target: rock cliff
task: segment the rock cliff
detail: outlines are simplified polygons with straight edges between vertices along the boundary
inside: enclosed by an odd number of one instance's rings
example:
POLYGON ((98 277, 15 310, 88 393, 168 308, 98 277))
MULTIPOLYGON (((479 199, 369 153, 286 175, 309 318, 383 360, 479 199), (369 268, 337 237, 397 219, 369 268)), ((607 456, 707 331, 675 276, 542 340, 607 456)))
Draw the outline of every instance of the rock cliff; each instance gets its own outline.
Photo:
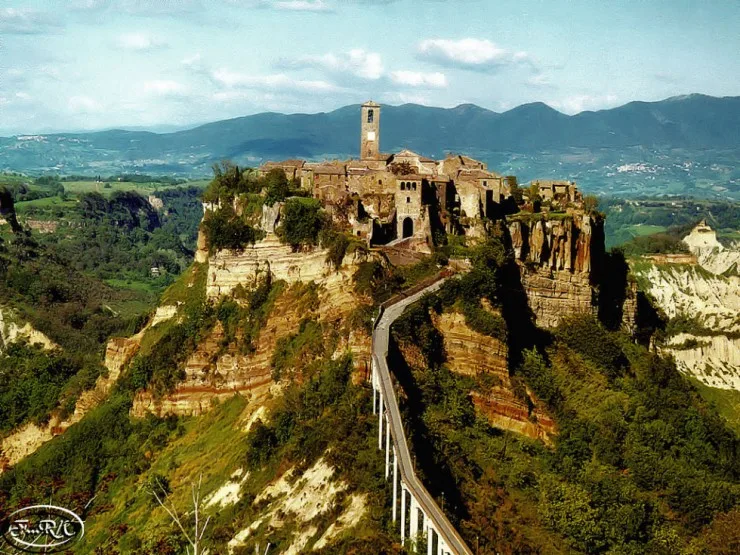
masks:
POLYGON ((58 346, 44 334, 34 328, 27 322, 21 326, 17 321, 17 318, 12 310, 0 306, 0 354, 3 351, 5 346, 20 340, 24 340, 31 344, 38 344, 48 350, 58 346))
POLYGON ((603 219, 595 216, 573 214, 559 219, 513 219, 508 225, 508 235, 520 272, 522 285, 527 294, 528 303, 538 326, 548 328, 556 326, 564 315, 596 313, 598 269, 604 253, 603 219))
POLYGON ((216 402, 230 398, 235 394, 263 393, 272 383, 271 359, 278 340, 297 331, 301 321, 306 318, 329 323, 340 332, 338 348, 354 352, 356 367, 361 370, 367 366, 370 352, 369 334, 351 330, 344 324, 347 317, 358 305, 358 299, 353 292, 352 276, 363 255, 348 255, 337 271, 326 260, 327 251, 321 248, 297 253, 282 243, 271 232, 266 238, 240 252, 219 251, 207 257, 208 266, 206 296, 213 301, 231 294, 238 285, 251 290, 268 272, 273 282, 284 281, 287 287, 277 300, 250 353, 245 354, 233 343, 223 348, 224 332, 220 324, 216 325, 189 358, 184 367, 185 377, 171 394, 158 399, 149 391, 140 392, 135 399, 132 414, 140 417, 149 412, 159 414, 199 415, 209 411, 216 402), (316 284, 317 301, 309 308, 302 299, 308 283, 316 284))
POLYGON ((740 279, 736 271, 740 258, 740 249, 723 247, 716 238, 716 234, 705 222, 701 222, 683 240, 689 247, 697 262, 693 264, 666 264, 639 262, 631 266, 643 290, 652 298, 654 303, 673 323, 674 335, 667 338, 658 347, 663 353, 673 355, 679 369, 708 386, 721 389, 740 390, 740 279))
POLYGON ((66 430, 75 423, 79 422, 88 411, 95 407, 105 399, 120 375, 121 371, 138 349, 143 335, 143 331, 131 338, 115 338, 109 341, 107 346, 104 364, 108 374, 98 377, 94 389, 83 392, 77 401, 72 415, 66 418, 62 418, 57 414, 53 414, 47 424, 41 425, 29 423, 14 431, 0 441, 0 472, 34 452, 45 443, 66 430))
POLYGON ((492 384, 486 393, 473 392, 473 399, 477 407, 486 415, 493 426, 550 442, 550 437, 556 432, 554 421, 536 405, 533 395, 523 390, 518 397, 508 371, 508 350, 506 344, 495 338, 475 332, 466 324, 464 315, 453 312, 442 314, 434 318, 435 325, 442 335, 449 368, 456 373, 472 376, 486 375, 492 384))

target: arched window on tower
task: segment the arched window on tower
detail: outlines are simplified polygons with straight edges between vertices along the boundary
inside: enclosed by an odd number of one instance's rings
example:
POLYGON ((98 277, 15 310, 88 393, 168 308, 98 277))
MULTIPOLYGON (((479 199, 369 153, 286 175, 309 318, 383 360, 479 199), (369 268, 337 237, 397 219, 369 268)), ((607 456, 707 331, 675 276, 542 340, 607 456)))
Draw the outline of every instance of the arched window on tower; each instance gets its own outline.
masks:
POLYGON ((415 191, 417 189, 417 185, 414 181, 414 183, 412 183, 412 189, 415 191))
POLYGON ((374 110, 369 108, 367 118, 367 123, 373 123, 374 121, 374 110))
POLYGON ((401 182, 400 184, 400 188, 401 190, 405 190, 405 182, 401 182))

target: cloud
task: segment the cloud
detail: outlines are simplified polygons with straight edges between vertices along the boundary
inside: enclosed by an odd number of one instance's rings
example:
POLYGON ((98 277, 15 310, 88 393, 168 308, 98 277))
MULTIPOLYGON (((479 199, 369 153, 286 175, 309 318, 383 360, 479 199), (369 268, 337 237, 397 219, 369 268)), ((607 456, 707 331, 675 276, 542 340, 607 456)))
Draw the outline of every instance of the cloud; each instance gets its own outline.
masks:
POLYGON ((293 59, 284 58, 278 61, 277 66, 286 69, 299 69, 312 68, 343 75, 349 74, 359 78, 370 80, 376 80, 383 76, 384 69, 381 57, 378 53, 370 52, 360 49, 355 49, 342 53, 330 53, 319 56, 304 56, 293 59))
POLYGON ((173 16, 192 13, 203 10, 205 4, 200 0, 75 0, 70 3, 69 8, 78 12, 98 12, 113 11, 117 13, 124 13, 135 16, 173 16))
POLYGON ((150 36, 143 33, 129 33, 127 34, 123 34, 118 37, 116 42, 119 47, 126 50, 139 51, 145 52, 167 47, 166 43, 157 37, 150 36))
POLYGON ((247 89, 288 91, 317 92, 337 92, 342 90, 334 84, 321 80, 305 80, 295 79, 284 74, 260 75, 247 74, 233 71, 225 68, 215 70, 211 74, 212 80, 219 85, 232 89, 247 89))
POLYGON ((615 107, 618 103, 618 97, 612 94, 600 95, 580 94, 546 102, 552 107, 568 114, 574 114, 589 110, 597 110, 615 107))
POLYGON ((94 99, 88 96, 80 95, 70 97, 67 105, 70 112, 78 114, 87 114, 98 113, 102 111, 102 105, 94 99))
POLYGON ((171 80, 155 80, 151 81, 144 82, 143 88, 145 92, 158 96, 181 96, 185 94, 187 90, 187 87, 181 83, 171 80))
POLYGON ((299 11, 322 12, 332 11, 332 8, 322 0, 280 0, 272 3, 272 5, 275 9, 290 11, 299 11))
POLYGON ((429 73, 425 73, 413 71, 401 70, 403 71, 395 71, 391 72, 390 77, 393 82, 399 85, 415 87, 445 88, 448 84, 447 78, 444 74, 439 72, 429 73))
POLYGON ((0 33, 9 34, 18 34, 23 35, 47 33, 57 28, 61 27, 61 24, 47 13, 36 10, 24 8, 0 8, 0 33))
POLYGON ((417 54, 420 59, 448 67, 452 67, 483 71, 490 71, 508 65, 533 65, 531 58, 526 52, 514 52, 504 49, 487 39, 465 38, 460 40, 440 39, 425 39, 419 44, 417 54))
POLYGON ((185 58, 181 60, 181 64, 187 68, 198 68, 202 67, 202 56, 199 52, 185 58))
POLYGON ((552 81, 551 78, 543 73, 538 73, 531 76, 524 82, 528 85, 532 87, 543 88, 553 87, 555 86, 552 81))

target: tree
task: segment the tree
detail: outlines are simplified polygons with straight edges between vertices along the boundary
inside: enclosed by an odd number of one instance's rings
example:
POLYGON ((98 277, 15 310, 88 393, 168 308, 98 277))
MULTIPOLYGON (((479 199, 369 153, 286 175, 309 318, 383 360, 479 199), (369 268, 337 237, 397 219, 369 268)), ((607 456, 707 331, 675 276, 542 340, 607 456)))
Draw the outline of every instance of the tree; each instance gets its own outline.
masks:
POLYGON ((285 200, 289 193, 290 185, 283 169, 277 168, 273 168, 268 172, 263 181, 266 192, 265 201, 265 205, 272 206, 276 202, 281 202, 285 200))
POLYGON ((202 522, 201 510, 202 500, 201 495, 202 473, 196 487, 195 483, 191 484, 193 524, 193 530, 189 533, 186 529, 183 521, 170 497, 169 483, 160 476, 155 475, 148 486, 148 492, 161 507, 165 509, 172 521, 177 527, 190 545, 186 550, 187 555, 209 555, 210 550, 203 547, 202 539, 210 521, 210 515, 202 522))
POLYGON ((282 242, 289 244, 295 249, 305 246, 313 246, 317 244, 320 231, 324 225, 324 219, 322 215, 320 202, 316 199, 292 198, 287 201, 283 207, 282 224, 276 231, 282 242))
POLYGON ((594 212, 598 210, 599 204, 599 199, 594 195, 588 195, 583 198, 583 202, 584 210, 588 213, 594 212))

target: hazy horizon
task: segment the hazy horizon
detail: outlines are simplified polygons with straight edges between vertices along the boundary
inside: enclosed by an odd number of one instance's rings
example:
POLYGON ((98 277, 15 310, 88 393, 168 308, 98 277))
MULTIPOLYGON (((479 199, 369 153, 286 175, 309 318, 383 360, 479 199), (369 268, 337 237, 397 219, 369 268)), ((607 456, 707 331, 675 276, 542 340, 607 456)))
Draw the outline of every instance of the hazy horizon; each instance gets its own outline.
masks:
POLYGON ((611 108, 633 101, 652 101, 698 92, 714 96, 740 95, 737 53, 740 49, 740 2, 612 2, 607 5, 579 0, 482 1, 386 0, 145 0, 14 0, 0 8, 0 34, 3 39, 0 64, 0 136, 123 128, 152 129, 183 129, 209 122, 265 112, 294 113, 325 112, 369 99, 392 105, 411 103, 448 108, 468 103, 499 112, 538 100, 566 114, 611 108))

